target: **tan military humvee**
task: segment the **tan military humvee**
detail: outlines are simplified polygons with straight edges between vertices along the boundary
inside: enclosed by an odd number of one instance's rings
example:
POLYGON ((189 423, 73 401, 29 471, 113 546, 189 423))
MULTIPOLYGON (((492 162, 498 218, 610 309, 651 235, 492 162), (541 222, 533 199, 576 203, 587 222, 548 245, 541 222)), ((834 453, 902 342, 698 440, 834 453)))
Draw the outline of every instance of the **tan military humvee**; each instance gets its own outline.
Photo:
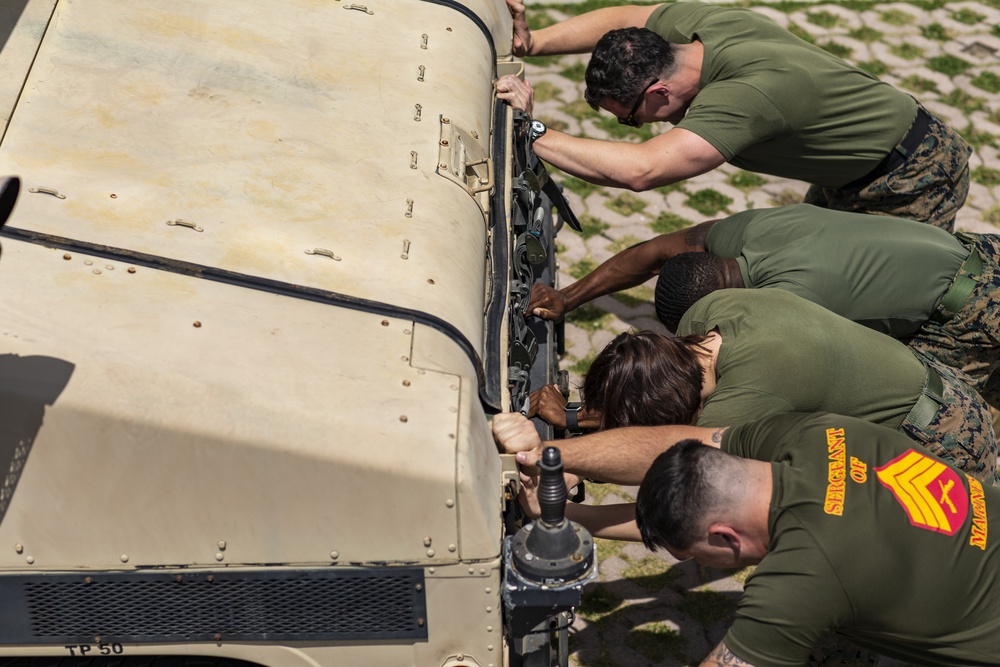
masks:
POLYGON ((510 56, 511 20, 502 0, 12 0, 0 6, 0 172, 22 178, 21 196, 0 241, 0 664, 146 665, 207 664, 497 667, 508 663, 512 609, 502 541, 512 526, 512 463, 499 455, 489 430, 489 414, 524 407, 529 388, 555 379, 555 336, 550 325, 523 321, 531 281, 552 279, 551 223, 521 119, 492 95, 496 77, 521 67, 510 56))

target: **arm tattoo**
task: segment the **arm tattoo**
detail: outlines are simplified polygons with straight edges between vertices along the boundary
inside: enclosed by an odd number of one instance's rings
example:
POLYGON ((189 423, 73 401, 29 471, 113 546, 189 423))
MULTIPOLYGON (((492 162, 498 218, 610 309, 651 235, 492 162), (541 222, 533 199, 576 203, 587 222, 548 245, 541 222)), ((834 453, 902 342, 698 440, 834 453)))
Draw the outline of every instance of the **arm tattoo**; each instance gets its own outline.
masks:
POLYGON ((708 665, 718 667, 752 667, 751 663, 746 662, 731 652, 723 641, 716 648, 705 660, 701 665, 708 665))
POLYGON ((719 428, 712 432, 711 439, 713 443, 717 444, 721 443, 722 437, 725 432, 728 428, 719 428))

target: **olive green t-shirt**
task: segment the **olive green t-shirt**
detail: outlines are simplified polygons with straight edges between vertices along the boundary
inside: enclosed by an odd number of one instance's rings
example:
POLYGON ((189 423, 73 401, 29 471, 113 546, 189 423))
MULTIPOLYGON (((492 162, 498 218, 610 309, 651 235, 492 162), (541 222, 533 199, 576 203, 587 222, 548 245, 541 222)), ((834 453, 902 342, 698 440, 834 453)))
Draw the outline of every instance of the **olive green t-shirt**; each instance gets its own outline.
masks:
POLYGON ((802 180, 825 187, 839 187, 869 173, 901 139, 916 115, 916 100, 871 75, 798 38, 757 11, 684 1, 656 8, 645 25, 671 43, 688 44, 696 38, 705 46, 699 91, 678 127, 691 131, 710 143, 732 164, 746 170, 802 180))
POLYGON ((772 462, 773 491, 769 510, 769 552, 747 581, 734 623, 723 641, 734 654, 757 667, 804 665, 812 645, 830 630, 880 654, 918 665, 1000 665, 1000 564, 995 527, 1000 525, 1000 489, 983 486, 936 458, 902 434, 855 419, 827 414, 774 416, 727 430, 722 439, 722 449, 738 456, 772 462))
POLYGON ((723 339, 716 363, 717 386, 705 402, 696 425, 710 427, 737 425, 762 416, 790 411, 827 412, 850 415, 894 429, 898 428, 921 394, 926 372, 923 365, 906 346, 898 341, 839 316, 822 307, 786 291, 775 289, 730 289, 716 291, 697 301, 680 320, 677 335, 706 334, 717 328, 723 339))
POLYGON ((746 288, 776 287, 787 290, 867 327, 899 337, 913 334, 928 319, 970 252, 955 237, 940 228, 904 219, 837 211, 801 204, 778 208, 748 210, 720 220, 711 227, 705 239, 705 250, 717 256, 736 259, 746 288))

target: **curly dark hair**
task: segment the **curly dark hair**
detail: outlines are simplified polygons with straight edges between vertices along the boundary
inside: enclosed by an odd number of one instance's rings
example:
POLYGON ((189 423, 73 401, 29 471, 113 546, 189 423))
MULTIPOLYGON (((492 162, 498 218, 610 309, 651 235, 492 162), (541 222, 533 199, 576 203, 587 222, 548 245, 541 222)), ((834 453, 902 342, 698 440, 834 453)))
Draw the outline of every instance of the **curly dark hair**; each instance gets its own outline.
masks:
POLYGON ((581 395, 588 410, 601 415, 601 429, 635 426, 649 426, 693 423, 700 408, 704 373, 697 357, 706 337, 695 335, 675 338, 649 331, 622 333, 612 340, 595 359, 585 377, 581 395))
POLYGON ((690 252, 676 255, 662 265, 656 285, 654 303, 657 318, 670 332, 675 332, 683 316, 694 303, 711 293, 725 287, 725 276, 726 266, 725 259, 706 252, 690 252))
POLYGON ((592 108, 598 109, 601 101, 608 99, 628 107, 632 105, 644 89, 659 77, 671 76, 676 68, 674 46, 650 29, 633 27, 609 31, 599 40, 594 49, 585 76, 586 83, 585 98, 592 108))

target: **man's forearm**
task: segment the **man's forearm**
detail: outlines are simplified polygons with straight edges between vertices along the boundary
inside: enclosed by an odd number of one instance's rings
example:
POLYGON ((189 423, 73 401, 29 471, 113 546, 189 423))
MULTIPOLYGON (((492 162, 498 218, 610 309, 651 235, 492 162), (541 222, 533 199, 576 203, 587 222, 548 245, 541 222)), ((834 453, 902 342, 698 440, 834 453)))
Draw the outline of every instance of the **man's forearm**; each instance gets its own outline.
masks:
POLYGON ((635 162, 641 158, 638 145, 625 142, 616 142, 577 137, 566 133, 550 130, 533 144, 533 148, 538 157, 565 172, 589 182, 600 185, 637 190, 633 185, 639 185, 637 177, 645 171, 635 162))
POLYGON ((658 275, 663 263, 677 254, 690 251, 685 239, 688 229, 676 231, 633 246, 624 250, 610 258, 582 279, 560 290, 566 300, 567 310, 571 310, 600 296, 637 286, 658 275))
POLYGON ((578 523, 588 530, 592 536, 607 539, 634 541, 641 541, 641 536, 635 523, 635 503, 593 506, 574 503, 566 503, 566 517, 578 523))
POLYGON ((723 429, 712 429, 690 426, 659 426, 655 427, 633 427, 608 430, 551 443, 560 448, 565 471, 586 478, 596 479, 605 482, 627 485, 639 485, 655 458, 682 439, 694 438, 714 446, 719 446, 723 429))
POLYGON ((681 128, 673 128, 642 143, 609 141, 578 137, 554 130, 549 131, 533 144, 534 151, 541 159, 570 174, 592 183, 641 191, 678 182, 704 173, 724 163, 726 159, 712 145, 697 135, 681 128))
POLYGON ((629 27, 643 27, 656 6, 624 6, 603 8, 579 15, 545 28, 532 31, 533 45, 530 55, 552 55, 591 52, 599 40, 610 30, 629 27))

